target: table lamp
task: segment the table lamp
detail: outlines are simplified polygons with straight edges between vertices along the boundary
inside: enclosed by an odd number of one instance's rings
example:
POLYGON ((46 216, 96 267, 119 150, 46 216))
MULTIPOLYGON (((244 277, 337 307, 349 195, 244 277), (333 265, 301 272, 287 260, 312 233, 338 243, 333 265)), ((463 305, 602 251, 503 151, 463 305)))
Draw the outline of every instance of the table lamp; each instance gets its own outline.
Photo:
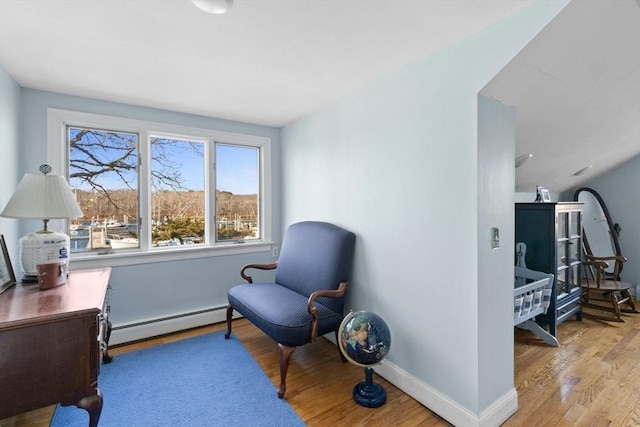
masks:
POLYGON ((25 174, 11 198, 0 215, 0 217, 42 219, 44 225, 42 230, 30 233, 19 240, 19 265, 24 281, 38 281, 37 264, 59 259, 68 259, 70 248, 70 239, 67 234, 49 230, 47 222, 51 219, 67 219, 84 216, 64 176, 48 175, 51 171, 51 166, 44 164, 39 169, 43 175, 25 174))

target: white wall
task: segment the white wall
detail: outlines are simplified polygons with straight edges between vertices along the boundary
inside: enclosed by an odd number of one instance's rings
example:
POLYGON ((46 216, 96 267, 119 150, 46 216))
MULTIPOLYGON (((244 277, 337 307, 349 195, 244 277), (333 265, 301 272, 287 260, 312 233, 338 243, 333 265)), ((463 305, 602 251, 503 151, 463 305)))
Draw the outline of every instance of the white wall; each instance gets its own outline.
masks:
MULTIPOLYGON (((388 322, 394 340, 386 363, 376 369, 415 398, 456 425, 495 425, 511 414, 514 396, 502 401, 498 396, 512 392, 512 333, 506 326, 496 331, 494 357, 486 357, 490 349, 479 342, 494 331, 478 330, 496 321, 489 312, 511 313, 512 303, 490 301, 490 307, 480 307, 479 293, 486 289, 511 291, 514 282, 490 284, 479 270, 479 237, 485 241, 487 230, 479 230, 479 207, 495 199, 498 211, 486 218, 496 218, 508 228, 506 215, 513 215, 513 206, 504 207, 505 199, 513 200, 513 183, 506 194, 483 202, 478 187, 479 165, 477 93, 529 40, 565 6, 567 2, 535 2, 521 12, 469 38, 344 99, 285 127, 282 133, 282 224, 305 219, 327 220, 353 230, 357 236, 355 265, 347 308, 375 311, 388 322), (486 382, 489 375, 498 374, 500 391, 486 382)), ((512 270, 513 257, 505 257, 502 275, 512 270)), ((508 167, 513 169, 513 148, 508 148, 508 167)))
MULTIPOLYGON (((21 89, 13 79, 0 67, 0 187, 0 211, 2 210, 12 195, 22 175, 18 171, 19 154, 18 150, 20 135, 20 118, 19 113, 21 103, 20 99, 21 89)), ((4 235, 13 265, 15 270, 17 257, 17 242, 19 235, 13 224, 13 220, 0 218, 0 234, 4 235)))

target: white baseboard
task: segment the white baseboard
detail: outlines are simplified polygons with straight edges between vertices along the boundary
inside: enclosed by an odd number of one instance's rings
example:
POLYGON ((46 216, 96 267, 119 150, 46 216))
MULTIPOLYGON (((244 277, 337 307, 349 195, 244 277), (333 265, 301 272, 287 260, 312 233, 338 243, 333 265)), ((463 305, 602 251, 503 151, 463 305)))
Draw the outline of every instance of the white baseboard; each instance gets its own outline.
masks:
MULTIPOLYGON (((115 345, 140 340, 193 328, 226 321, 226 306, 218 306, 200 310, 196 312, 178 313, 160 318, 149 319, 144 321, 128 324, 113 325, 112 332, 108 345, 115 345)), ((234 312, 234 318, 242 317, 236 312, 234 312)))
POLYGON ((510 417, 518 411, 518 398, 516 389, 512 388, 501 397, 495 401, 487 408, 480 413, 480 422, 479 426, 485 427, 494 426, 498 426, 502 424, 510 417))
MULTIPOLYGON (((518 411, 518 400, 515 388, 510 390, 481 412, 478 416, 441 393, 416 379, 395 365, 384 359, 380 365, 375 366, 375 372, 429 409, 448 421, 458 427, 491 427, 501 425, 512 415, 518 411)), ((337 345, 333 334, 326 334, 325 338, 337 345)))
POLYGON ((419 381, 388 361, 383 360, 381 364, 375 367, 375 372, 431 410, 457 427, 483 427, 496 426, 501 424, 517 411, 517 393, 513 388, 487 408, 478 416, 443 394, 424 383, 419 381))

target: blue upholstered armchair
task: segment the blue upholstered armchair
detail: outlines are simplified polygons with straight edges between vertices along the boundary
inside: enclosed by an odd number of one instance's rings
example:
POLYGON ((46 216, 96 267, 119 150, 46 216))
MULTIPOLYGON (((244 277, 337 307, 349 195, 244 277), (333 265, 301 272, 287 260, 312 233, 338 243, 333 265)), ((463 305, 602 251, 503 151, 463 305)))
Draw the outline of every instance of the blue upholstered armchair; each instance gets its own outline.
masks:
POLYGON ((332 332, 336 333, 343 318, 344 297, 352 267, 355 239, 353 233, 329 223, 308 221, 290 225, 285 234, 278 262, 267 264, 248 264, 242 268, 241 275, 248 283, 235 286, 229 290, 228 297, 226 339, 231 335, 233 309, 237 311, 278 343, 278 350, 281 380, 277 396, 282 398, 286 390, 286 377, 290 358, 296 347, 315 341, 317 337, 332 332), (274 283, 254 283, 245 271, 252 268, 266 270, 277 269, 274 283))

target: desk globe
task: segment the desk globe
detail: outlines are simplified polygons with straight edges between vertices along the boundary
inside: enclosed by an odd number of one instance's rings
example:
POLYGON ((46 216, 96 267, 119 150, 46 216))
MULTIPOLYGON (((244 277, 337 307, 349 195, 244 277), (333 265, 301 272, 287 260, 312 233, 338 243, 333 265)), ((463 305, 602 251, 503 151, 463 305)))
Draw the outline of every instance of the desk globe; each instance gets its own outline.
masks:
POLYGON ((365 311, 349 312, 343 320, 339 328, 339 337, 338 341, 339 347, 344 356, 352 363, 365 368, 365 381, 358 384, 353 388, 353 397, 357 404, 367 407, 378 407, 384 404, 386 400, 386 393, 383 387, 372 380, 373 370, 371 366, 380 363, 387 354, 391 343, 391 337, 389 329, 384 320, 376 314, 365 311))

